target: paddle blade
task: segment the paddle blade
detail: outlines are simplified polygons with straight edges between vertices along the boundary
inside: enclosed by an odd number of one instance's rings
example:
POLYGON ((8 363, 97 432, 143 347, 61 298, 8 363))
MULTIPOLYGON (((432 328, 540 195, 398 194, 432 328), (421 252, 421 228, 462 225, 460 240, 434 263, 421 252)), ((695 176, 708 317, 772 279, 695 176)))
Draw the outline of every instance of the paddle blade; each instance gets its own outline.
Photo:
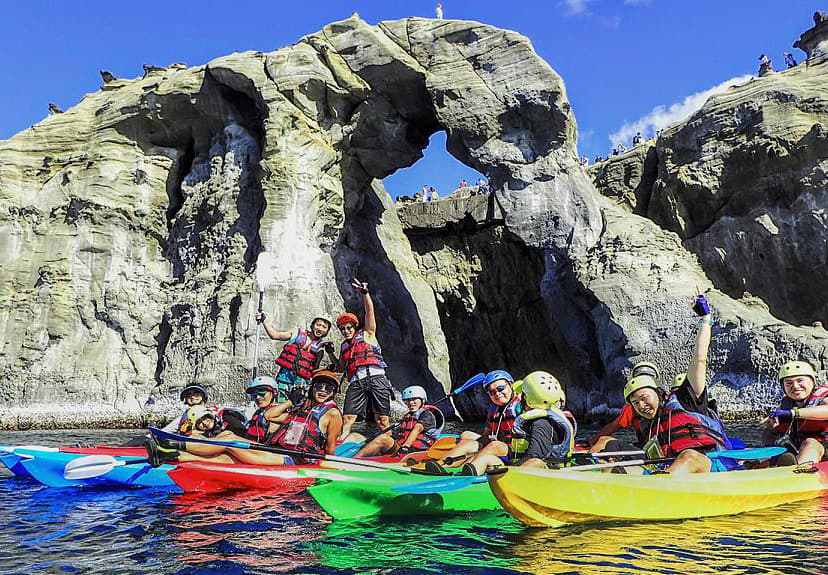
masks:
POLYGON ((738 460, 754 460, 769 459, 780 455, 787 450, 783 447, 761 447, 759 448, 751 448, 730 450, 714 451, 705 453, 709 459, 724 458, 738 460))
POLYGON ((487 480, 485 475, 463 475, 461 476, 448 477, 434 481, 424 481, 421 483, 414 483, 410 485, 398 485, 390 489, 399 493, 406 493, 412 495, 428 495, 434 493, 446 493, 450 491, 457 491, 478 483, 486 483, 487 480))
POLYGON ((482 384, 485 379, 485 374, 479 373, 469 379, 462 385, 458 388, 452 392, 452 396, 463 392, 468 389, 477 385, 482 384))
POLYGON ((447 455, 450 451, 456 447, 457 443, 457 438, 453 436, 443 437, 437 440, 427 451, 427 456, 432 459, 441 459, 447 455))
POLYGON ((345 457, 352 457, 356 455, 360 449, 364 446, 364 442, 349 442, 341 444, 337 447, 335 451, 335 455, 345 457))
POLYGON ((97 477, 104 475, 123 462, 118 460, 111 456, 107 455, 98 454, 78 458, 67 463, 64 469, 64 479, 71 480, 87 479, 97 477))

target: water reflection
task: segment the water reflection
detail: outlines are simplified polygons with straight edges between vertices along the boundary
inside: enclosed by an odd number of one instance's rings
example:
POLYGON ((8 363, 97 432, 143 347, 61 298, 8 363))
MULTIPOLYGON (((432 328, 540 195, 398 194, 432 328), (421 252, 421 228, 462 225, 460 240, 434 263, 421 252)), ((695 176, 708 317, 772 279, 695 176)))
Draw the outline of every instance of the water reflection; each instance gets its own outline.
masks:
POLYGON ((793 504, 783 509, 772 509, 735 516, 684 521, 643 524, 621 524, 554 530, 526 529, 514 537, 512 548, 519 568, 534 573, 569 573, 610 575, 632 573, 696 574, 733 573, 826 573, 820 565, 826 559, 828 512, 820 499, 793 504), (820 557, 809 558, 814 553, 820 557))

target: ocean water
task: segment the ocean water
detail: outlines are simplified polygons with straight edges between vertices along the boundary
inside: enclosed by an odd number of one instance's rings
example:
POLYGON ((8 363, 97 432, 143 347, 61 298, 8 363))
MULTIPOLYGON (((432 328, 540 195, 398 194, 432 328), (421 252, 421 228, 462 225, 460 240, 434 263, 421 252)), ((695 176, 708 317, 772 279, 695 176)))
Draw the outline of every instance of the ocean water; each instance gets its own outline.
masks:
MULTIPOLYGON (((255 574, 276 573, 297 574, 358 573, 393 575, 457 573, 480 574, 532 573, 611 574, 799 573, 818 574, 828 573, 828 506, 820 499, 734 517, 642 524, 605 524, 558 529, 526 528, 502 512, 486 512, 439 519, 377 520, 353 522, 333 522, 308 495, 272 496, 259 492, 236 493, 219 496, 172 495, 150 490, 70 489, 49 488, 6 474, 0 477, 0 574, 255 574)), ((124 431, 67 431, 59 432, 0 432, 0 444, 68 444, 80 440, 95 443, 117 443, 129 435, 124 431)))

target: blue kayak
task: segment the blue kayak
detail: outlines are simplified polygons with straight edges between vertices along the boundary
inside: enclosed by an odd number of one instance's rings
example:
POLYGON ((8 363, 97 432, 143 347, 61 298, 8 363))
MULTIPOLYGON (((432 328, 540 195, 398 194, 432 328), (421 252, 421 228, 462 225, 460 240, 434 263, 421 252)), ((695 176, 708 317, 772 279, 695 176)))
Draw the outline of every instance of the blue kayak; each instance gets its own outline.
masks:
POLYGON ((46 451, 57 451, 57 448, 52 448, 36 446, 24 446, 0 445, 0 463, 16 476, 23 477, 31 477, 29 473, 22 464, 23 456, 15 452, 16 449, 28 448, 46 451))
MULTIPOLYGON (((15 455, 22 457, 20 462, 26 471, 39 482, 50 487, 115 486, 162 488, 177 492, 181 491, 166 473, 175 467, 167 464, 154 468, 145 463, 113 467, 108 473, 95 478, 67 480, 64 476, 64 469, 69 462, 87 456, 84 454, 68 453, 35 449, 15 448, 15 455)), ((145 459, 140 457, 116 457, 116 459, 128 461, 145 459)))

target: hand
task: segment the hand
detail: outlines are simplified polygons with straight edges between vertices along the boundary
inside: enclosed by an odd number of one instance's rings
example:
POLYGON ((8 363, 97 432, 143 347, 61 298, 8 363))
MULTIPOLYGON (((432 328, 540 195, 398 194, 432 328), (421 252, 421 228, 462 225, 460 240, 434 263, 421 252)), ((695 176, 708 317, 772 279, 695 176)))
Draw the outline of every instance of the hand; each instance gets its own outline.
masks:
POLYGON ((353 278, 351 283, 352 287, 356 289, 362 294, 364 295, 369 293, 368 284, 364 282, 360 282, 357 278, 353 278))
POLYGON ((711 314, 711 310, 708 302, 704 294, 700 294, 695 297, 692 306, 693 311, 700 317, 703 317, 711 314))
POLYGON ((776 410, 771 413, 769 417, 779 419, 781 420, 786 419, 793 419, 793 414, 792 410, 776 410))
POLYGON ((334 345, 332 342, 328 341, 323 344, 323 346, 324 350, 330 354, 334 354, 334 345))
POLYGON ((263 312, 257 312, 255 316, 255 319, 257 323, 263 323, 266 319, 266 314, 263 312))

